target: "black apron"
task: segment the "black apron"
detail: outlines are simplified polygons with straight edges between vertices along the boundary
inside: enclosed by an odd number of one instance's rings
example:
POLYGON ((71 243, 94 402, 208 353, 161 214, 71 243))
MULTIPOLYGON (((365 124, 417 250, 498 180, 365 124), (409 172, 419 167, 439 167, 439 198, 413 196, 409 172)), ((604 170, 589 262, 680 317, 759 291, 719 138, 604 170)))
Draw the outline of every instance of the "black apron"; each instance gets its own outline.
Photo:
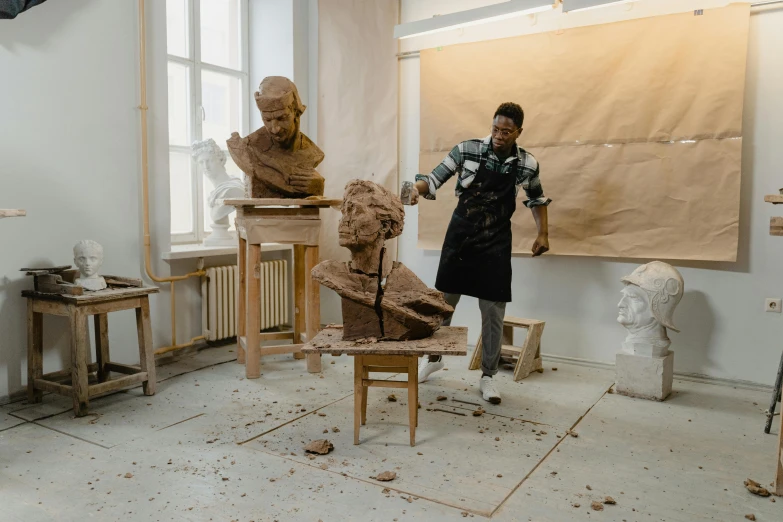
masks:
POLYGON ((441 292, 465 295, 496 302, 511 302, 511 250, 512 236, 510 219, 516 208, 515 177, 512 173, 502 174, 486 168, 486 160, 482 160, 473 182, 460 196, 447 230, 441 255, 435 286, 441 292))

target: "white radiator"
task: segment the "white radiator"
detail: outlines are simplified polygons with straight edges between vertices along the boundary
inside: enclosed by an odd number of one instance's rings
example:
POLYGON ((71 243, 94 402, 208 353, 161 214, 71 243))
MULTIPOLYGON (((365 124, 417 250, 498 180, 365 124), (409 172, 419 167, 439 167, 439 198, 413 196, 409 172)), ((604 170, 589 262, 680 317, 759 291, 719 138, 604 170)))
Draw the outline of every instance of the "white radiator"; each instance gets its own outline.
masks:
MULTIPOLYGON (((237 265, 206 268, 206 278, 202 283, 202 321, 205 336, 208 341, 216 341, 236 336, 236 320, 239 274, 237 265)), ((261 261, 260 274, 261 293, 260 300, 260 331, 283 325, 289 324, 289 296, 287 262, 283 260, 261 261)))

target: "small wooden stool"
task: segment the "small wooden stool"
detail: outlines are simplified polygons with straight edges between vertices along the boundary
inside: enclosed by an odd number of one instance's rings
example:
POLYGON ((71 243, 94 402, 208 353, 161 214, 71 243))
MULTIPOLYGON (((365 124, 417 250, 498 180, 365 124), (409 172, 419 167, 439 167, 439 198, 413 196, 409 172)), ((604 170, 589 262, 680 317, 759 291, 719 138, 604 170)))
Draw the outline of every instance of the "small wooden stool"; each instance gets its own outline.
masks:
MULTIPOLYGON (((540 353, 540 343, 545 325, 544 321, 506 316, 503 322, 503 334, 501 356, 517 358, 513 377, 514 381, 520 381, 534 371, 543 371, 540 353), (513 345, 513 334, 514 328, 524 328, 528 330, 523 345, 519 347, 513 345)), ((481 368, 482 352, 482 339, 480 335, 469 366, 469 370, 476 370, 481 368)))
POLYGON ((111 391, 142 382, 144 395, 155 395, 156 378, 148 296, 159 291, 156 287, 109 289, 77 295, 60 295, 25 290, 21 295, 27 299, 28 317, 27 323, 28 337, 28 399, 30 403, 37 403, 42 401, 42 390, 72 397, 75 416, 80 417, 86 415, 90 398, 111 391), (135 309, 140 359, 139 367, 111 362, 109 353, 108 312, 135 309), (43 314, 69 317, 70 327, 71 369, 43 374, 43 314), (88 315, 94 315, 96 354, 96 363, 89 364, 88 315), (89 375, 96 371, 98 384, 89 384, 89 375), (109 379, 110 372, 121 373, 125 376, 109 379))
MULTIPOLYGON (((308 340, 314 338, 320 327, 320 285, 312 279, 311 270, 319 261, 320 208, 339 207, 343 200, 271 199, 226 199, 223 203, 237 207, 236 224, 238 239, 238 259, 239 281, 237 324, 238 363, 245 364, 246 379, 259 378, 261 373, 261 356, 293 352, 295 358, 302 358, 301 349, 308 340), (294 331, 264 333, 260 332, 260 279, 261 243, 269 242, 293 245, 294 271, 294 331), (273 346, 261 346, 264 341, 290 339, 293 343, 273 346)), ((312 354, 307 357, 307 371, 313 373, 321 372, 321 355, 312 354)))
POLYGON ((362 343, 355 341, 343 341, 343 326, 329 325, 302 348, 302 352, 308 354, 325 354, 339 355, 346 354, 354 357, 354 444, 360 444, 360 426, 366 424, 366 416, 368 392, 369 387, 408 388, 410 440, 410 445, 415 447, 415 430, 418 424, 418 357, 426 355, 439 355, 443 356, 467 354, 467 327, 442 327, 430 338, 408 341, 385 341, 370 343, 362 343), (391 381, 370 379, 369 373, 404 373, 408 380, 402 381, 391 381))

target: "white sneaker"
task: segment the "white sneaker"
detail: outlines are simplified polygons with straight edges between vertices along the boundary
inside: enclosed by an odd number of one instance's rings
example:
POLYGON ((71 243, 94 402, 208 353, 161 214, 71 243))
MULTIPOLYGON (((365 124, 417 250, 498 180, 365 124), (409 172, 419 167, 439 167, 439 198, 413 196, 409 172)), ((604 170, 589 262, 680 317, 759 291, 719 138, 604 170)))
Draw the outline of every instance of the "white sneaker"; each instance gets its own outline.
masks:
POLYGON ((480 382, 480 390, 482 394, 483 399, 493 404, 501 404, 501 398, 495 386, 493 378, 488 376, 482 376, 480 382))
POLYGON ((431 374, 439 370, 443 369, 445 365, 443 361, 433 362, 429 362, 428 357, 424 356, 421 361, 419 366, 418 373, 418 382, 421 383, 426 381, 431 374))

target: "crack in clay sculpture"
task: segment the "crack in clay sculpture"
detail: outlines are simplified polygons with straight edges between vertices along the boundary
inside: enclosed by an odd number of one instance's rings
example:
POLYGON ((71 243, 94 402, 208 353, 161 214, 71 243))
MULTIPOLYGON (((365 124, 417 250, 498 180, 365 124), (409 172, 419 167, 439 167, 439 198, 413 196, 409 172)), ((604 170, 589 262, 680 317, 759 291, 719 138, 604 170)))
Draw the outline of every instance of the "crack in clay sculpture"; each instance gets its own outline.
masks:
POLYGON ((235 211, 236 207, 222 204, 224 199, 236 198, 240 199, 245 197, 245 185, 243 180, 229 176, 225 167, 227 159, 224 153, 213 139, 209 139, 201 141, 193 142, 191 146, 191 154, 213 186, 214 187, 207 199, 210 211, 212 234, 204 241, 204 245, 234 245, 237 241, 227 232, 230 226, 229 219, 230 214, 235 211))
POLYGON ((445 302, 441 293, 428 287, 411 271, 401 263, 390 261, 384 245, 385 241, 401 234, 404 222, 404 212, 401 201, 388 190, 370 181, 353 180, 346 187, 342 207, 342 217, 338 228, 339 244, 351 250, 351 259, 349 263, 327 260, 320 263, 311 271, 315 280, 337 292, 342 298, 343 324, 343 340, 352 340, 374 337, 380 340, 413 340, 431 336, 440 326, 443 320, 453 313, 453 308, 445 302))
POLYGON ((629 331, 622 348, 626 353, 656 357, 666 356, 671 342, 667 334, 666 328, 679 332, 674 326, 673 321, 674 310, 683 296, 684 282, 682 276, 675 268, 664 262, 654 261, 639 267, 631 274, 621 279, 624 284, 622 300, 618 303, 619 313, 617 321, 629 331))
POLYGON ((300 129, 300 118, 306 107, 301 101, 294 83, 285 77, 272 76, 264 78, 255 94, 255 101, 261 113, 264 126, 242 139, 237 132, 233 132, 227 143, 230 154, 241 170, 247 174, 250 185, 249 192, 252 198, 302 198, 324 195, 324 178, 314 169, 324 160, 324 154, 300 129))
POLYGON ((103 261, 103 246, 96 242, 91 240, 81 240, 73 247, 74 259, 74 263, 78 268, 80 273, 78 278, 73 282, 86 290, 93 291, 103 290, 107 288, 107 284, 104 278, 98 275, 98 271, 102 265, 103 261))

